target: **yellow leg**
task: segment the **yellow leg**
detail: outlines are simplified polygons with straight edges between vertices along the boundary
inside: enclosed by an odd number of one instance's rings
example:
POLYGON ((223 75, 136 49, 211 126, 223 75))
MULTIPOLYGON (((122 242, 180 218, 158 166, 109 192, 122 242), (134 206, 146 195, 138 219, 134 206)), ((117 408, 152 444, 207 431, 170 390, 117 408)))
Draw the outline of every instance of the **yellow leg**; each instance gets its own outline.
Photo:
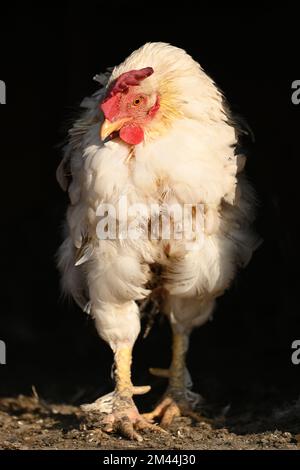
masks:
POLYGON ((186 355, 188 347, 188 335, 176 332, 175 332, 173 333, 172 350, 172 359, 171 364, 169 369, 163 369, 151 368, 150 371, 153 375, 161 377, 165 377, 169 379, 169 387, 179 392, 186 389, 186 355))
POLYGON ((115 392, 125 397, 130 397, 130 398, 134 395, 141 395, 147 393, 152 388, 149 386, 135 386, 132 384, 131 377, 132 352, 132 348, 128 347, 121 348, 123 349, 118 349, 115 355, 115 363, 116 367, 115 372, 115 377, 116 383, 115 392))
POLYGON ((125 396, 132 396, 133 388, 131 380, 131 374, 132 352, 132 348, 128 347, 123 347, 125 348, 118 349, 115 354, 115 365, 116 367, 115 372, 116 388, 116 392, 125 396))
POLYGON ((186 373, 186 355, 188 348, 188 339, 187 335, 179 333, 174 333, 173 336, 172 352, 173 352, 172 360, 170 368, 169 387, 181 391, 185 389, 186 373))
POLYGON ((182 416, 188 416, 198 421, 208 421, 193 411, 194 406, 199 400, 200 396, 190 391, 188 381, 188 373, 186 367, 186 355, 188 348, 188 335, 173 331, 172 356, 172 361, 169 369, 157 369, 151 368, 150 371, 153 375, 169 378, 169 382, 167 390, 163 398, 152 412, 144 414, 145 419, 153 420, 157 418, 161 418, 161 426, 166 427, 170 425, 175 417, 182 416))

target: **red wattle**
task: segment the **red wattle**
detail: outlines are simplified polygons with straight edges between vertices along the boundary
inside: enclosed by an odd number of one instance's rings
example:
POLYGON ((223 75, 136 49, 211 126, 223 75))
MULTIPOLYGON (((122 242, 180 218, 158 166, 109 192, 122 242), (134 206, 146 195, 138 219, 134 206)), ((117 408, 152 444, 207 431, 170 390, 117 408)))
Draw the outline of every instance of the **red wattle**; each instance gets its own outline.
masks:
POLYGON ((142 142, 144 138, 144 133, 141 127, 133 124, 129 124, 122 127, 119 133, 120 138, 125 142, 131 145, 136 145, 142 142))

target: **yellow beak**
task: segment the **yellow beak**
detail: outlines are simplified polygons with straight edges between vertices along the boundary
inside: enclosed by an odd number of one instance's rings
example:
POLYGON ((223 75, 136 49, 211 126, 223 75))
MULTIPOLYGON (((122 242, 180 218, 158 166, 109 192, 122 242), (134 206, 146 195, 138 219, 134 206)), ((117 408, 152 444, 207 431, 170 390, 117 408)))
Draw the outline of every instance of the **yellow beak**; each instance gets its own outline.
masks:
POLYGON ((127 122, 131 120, 131 118, 126 117, 112 122, 106 119, 104 121, 101 126, 100 131, 100 136, 102 141, 106 139, 109 135, 121 129, 123 125, 127 122))

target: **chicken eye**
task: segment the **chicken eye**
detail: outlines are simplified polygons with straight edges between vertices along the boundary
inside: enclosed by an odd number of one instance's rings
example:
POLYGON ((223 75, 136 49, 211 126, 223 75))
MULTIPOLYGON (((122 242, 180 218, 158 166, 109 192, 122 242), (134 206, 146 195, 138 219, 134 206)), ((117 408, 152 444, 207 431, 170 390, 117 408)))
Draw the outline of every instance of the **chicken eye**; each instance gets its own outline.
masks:
POLYGON ((143 101, 145 99, 141 96, 138 96, 140 97, 135 98, 132 103, 134 107, 135 106, 139 106, 143 101))

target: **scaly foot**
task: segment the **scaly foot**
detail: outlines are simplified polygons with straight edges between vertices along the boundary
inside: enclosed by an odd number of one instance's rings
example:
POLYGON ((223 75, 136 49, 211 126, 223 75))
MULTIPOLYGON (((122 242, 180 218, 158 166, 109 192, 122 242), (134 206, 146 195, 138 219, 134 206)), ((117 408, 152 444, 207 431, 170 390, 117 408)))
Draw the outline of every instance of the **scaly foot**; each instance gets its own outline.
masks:
POLYGON ((200 415, 199 413, 195 412, 191 403, 185 396, 187 390, 176 390, 169 388, 166 392, 162 399, 154 409, 152 412, 143 414, 143 417, 147 420, 151 422, 157 419, 161 420, 160 421, 160 426, 163 428, 168 428, 173 422, 174 418, 184 416, 189 417, 198 422, 211 422, 210 420, 200 415))
MULTIPOLYGON (((115 391, 100 398, 93 403, 92 404, 82 405, 82 409, 87 412, 97 412, 104 415, 101 419, 100 423, 103 427, 104 431, 109 432, 116 432, 127 438, 141 442, 143 439, 138 431, 149 430, 155 432, 166 432, 158 426, 153 424, 140 414, 133 401, 132 397, 129 395, 123 395, 115 391)), ((142 394, 147 392, 150 387, 133 387, 133 394, 142 394)))
MULTIPOLYGON (((172 423, 174 418, 182 416, 189 417, 198 422, 210 422, 210 420, 202 416, 198 413, 194 411, 195 407, 203 400, 200 394, 190 391, 191 381, 187 369, 184 369, 181 380, 177 381, 175 376, 175 383, 170 383, 163 397, 152 412, 143 414, 144 418, 152 422, 158 418, 160 421, 160 425, 163 429, 169 427, 172 423)), ((155 376, 167 378, 171 381, 174 380, 174 376, 172 376, 172 369, 165 369, 151 368, 150 371, 155 376)))

